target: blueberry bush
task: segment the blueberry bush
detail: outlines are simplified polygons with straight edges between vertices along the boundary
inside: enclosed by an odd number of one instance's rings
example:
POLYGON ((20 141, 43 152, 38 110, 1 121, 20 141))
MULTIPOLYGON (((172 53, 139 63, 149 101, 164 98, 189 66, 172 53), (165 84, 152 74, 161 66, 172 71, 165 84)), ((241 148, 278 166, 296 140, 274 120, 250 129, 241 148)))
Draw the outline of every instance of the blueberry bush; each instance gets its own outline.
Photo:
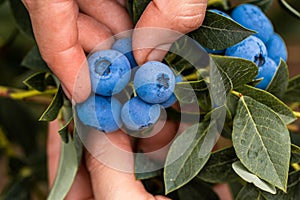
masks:
MULTIPOLYGON (((287 51, 287 45, 280 33, 274 19, 268 17, 268 13, 273 11, 275 1, 269 0, 209 0, 205 18, 202 26, 174 42, 162 62, 150 61, 138 67, 131 51, 131 37, 116 41, 110 50, 98 51, 87 55, 91 75, 92 93, 88 99, 74 108, 63 92, 59 81, 44 62, 34 41, 31 25, 27 11, 19 0, 0 0, 0 6, 11 9, 10 17, 11 23, 7 24, 8 30, 0 35, 0 54, 9 57, 4 61, 0 60, 0 64, 4 66, 8 65, 24 66, 13 71, 0 66, 3 83, 0 87, 0 164, 7 171, 5 187, 1 188, 0 199, 63 199, 71 186, 77 171, 81 159, 84 146, 78 135, 76 120, 107 134, 120 128, 134 137, 146 134, 156 123, 163 112, 169 120, 191 125, 173 140, 162 168, 147 171, 147 167, 156 163, 141 152, 135 156, 136 178, 141 180, 148 191, 153 194, 162 194, 174 199, 220 199, 212 188, 215 184, 228 183, 234 199, 300 199, 300 143, 299 139, 300 97, 300 75, 290 76, 291 69, 288 65, 291 52, 287 51), (47 121, 60 120, 61 128, 58 133, 62 140, 62 150, 56 179, 50 193, 47 193, 46 174, 45 136, 47 121), (176 102, 181 105, 196 105, 197 109, 188 112, 175 109, 176 102), (18 38, 22 41, 17 48, 25 48, 20 51, 14 49, 18 38), (126 97, 124 102, 117 100, 118 94, 126 97), (10 83, 13 76, 20 77, 17 82, 10 83), (14 110, 19 110, 20 116, 14 115, 14 110), (201 52, 195 57, 195 49, 201 52), (18 57, 17 61, 11 55, 18 57)), ((136 23, 150 0, 127 0, 127 7, 133 22, 136 23)), ((278 9, 299 24, 300 15, 295 1, 280 0, 278 9)), ((297 32, 292 27, 279 26, 297 32)))

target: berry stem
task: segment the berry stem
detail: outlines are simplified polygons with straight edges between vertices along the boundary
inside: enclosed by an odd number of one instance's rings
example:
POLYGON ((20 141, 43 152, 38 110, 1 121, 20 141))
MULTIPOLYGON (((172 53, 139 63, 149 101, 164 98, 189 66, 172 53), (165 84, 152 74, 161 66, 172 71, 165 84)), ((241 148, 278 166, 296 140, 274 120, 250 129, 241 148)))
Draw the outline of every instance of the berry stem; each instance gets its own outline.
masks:
POLYGON ((231 89, 230 93, 238 97, 239 98, 241 98, 243 95, 240 93, 236 91, 232 90, 231 89))
POLYGON ((294 117, 300 118, 300 112, 297 111, 293 111, 293 114, 296 116, 294 117))
POLYGON ((40 103, 44 103, 48 104, 51 100, 50 98, 45 96, 46 95, 54 95, 57 91, 58 90, 57 88, 53 89, 49 89, 42 92, 35 90, 24 90, 13 88, 6 87, 4 86, 0 86, 0 97, 4 97, 9 98, 15 100, 26 100, 40 103))

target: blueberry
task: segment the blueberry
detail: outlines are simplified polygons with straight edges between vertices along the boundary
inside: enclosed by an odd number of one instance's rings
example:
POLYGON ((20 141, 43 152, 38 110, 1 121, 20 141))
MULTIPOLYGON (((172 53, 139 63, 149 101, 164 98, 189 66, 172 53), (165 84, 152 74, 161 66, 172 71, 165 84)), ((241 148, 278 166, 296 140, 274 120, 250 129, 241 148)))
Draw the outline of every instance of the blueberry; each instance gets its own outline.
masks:
POLYGON ((276 33, 275 32, 266 44, 267 49, 268 53, 268 56, 273 59, 276 63, 278 66, 280 62, 280 58, 282 58, 285 62, 287 59, 287 50, 286 45, 283 39, 276 33))
POLYGON ((156 61, 149 61, 142 65, 136 72, 134 79, 134 86, 136 90, 138 96, 143 100, 149 103, 161 103, 167 100, 171 96, 174 91, 175 85, 175 77, 171 69, 166 65, 160 62, 156 61))
POLYGON ((274 32, 274 29, 272 23, 259 7, 252 4, 242 4, 233 9, 232 13, 231 14, 232 19, 234 20, 245 27, 255 31, 258 32, 254 35, 256 36, 262 40, 263 42, 267 42, 274 32))
POLYGON ((105 133, 112 132, 118 130, 121 126, 122 124, 120 115, 121 111, 121 105, 119 101, 112 97, 106 97, 95 94, 92 94, 87 100, 82 103, 76 105, 76 108, 78 116, 81 122, 86 125, 90 126, 102 131, 107 132, 105 133))
POLYGON ((257 74, 256 79, 260 78, 264 78, 255 86, 258 88, 265 90, 271 81, 277 69, 277 65, 276 64, 271 58, 267 57, 265 59, 265 63, 261 66, 258 69, 258 76, 257 74))
POLYGON ((118 93, 123 90, 128 83, 130 79, 130 64, 127 58, 121 53, 117 51, 113 50, 102 50, 96 52, 92 54, 88 57, 88 63, 90 71, 91 81, 92 85, 92 89, 94 93, 105 96, 111 96, 114 94, 118 93))
MULTIPOLYGON (((172 106, 177 100, 177 99, 174 93, 167 99, 167 100, 159 104, 164 108, 167 108, 172 106)), ((176 83, 181 82, 182 82, 182 77, 183 76, 179 75, 175 77, 175 81, 176 83)))
POLYGON ((159 104, 150 104, 145 102, 138 97, 134 97, 126 102, 123 106, 121 112, 121 118, 126 128, 133 131, 139 131, 147 128, 155 124, 158 119, 160 115, 160 108, 159 104))
POLYGON ((256 63, 257 66, 260 66, 264 64, 266 55, 267 57, 267 50, 265 44, 258 38, 254 36, 250 36, 245 39, 239 43, 226 49, 225 55, 230 56, 243 58, 251 61, 256 63))
POLYGON ((136 60, 135 62, 134 56, 132 50, 132 39, 130 38, 123 38, 118 40, 112 45, 112 49, 115 50, 116 50, 122 53, 126 56, 130 63, 132 69, 133 68, 137 66, 136 60))

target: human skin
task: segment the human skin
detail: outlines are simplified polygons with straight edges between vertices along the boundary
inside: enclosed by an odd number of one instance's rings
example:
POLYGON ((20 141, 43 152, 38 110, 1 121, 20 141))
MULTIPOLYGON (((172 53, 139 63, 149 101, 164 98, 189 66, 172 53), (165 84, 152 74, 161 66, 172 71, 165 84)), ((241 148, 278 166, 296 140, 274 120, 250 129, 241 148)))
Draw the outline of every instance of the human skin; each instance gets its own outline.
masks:
MULTIPOLYGON (((126 10, 125 0, 100 0, 96 1, 84 0, 22 0, 29 12, 36 41, 42 56, 50 68, 60 81, 67 96, 75 102, 81 102, 85 100, 90 93, 91 89, 89 73, 86 60, 86 53, 94 49, 96 44, 106 41, 106 44, 101 45, 101 49, 109 49, 114 41, 111 36, 133 28, 133 25, 126 10), (79 86, 74 90, 75 85, 79 86)), ((155 200, 167 199, 166 197, 158 196, 153 196, 146 191, 141 182, 136 180, 134 174, 120 171, 111 168, 101 163, 86 151, 82 164, 79 170, 72 187, 66 199, 98 199, 105 200, 124 199, 155 200)), ((207 0, 153 0, 147 7, 135 28, 150 27, 159 27, 176 31, 185 34, 199 27, 203 21, 207 4, 207 0)), ((57 164, 59 159, 60 143, 60 139, 57 133, 59 127, 56 121, 49 123, 48 154, 49 184, 52 185, 57 169, 57 164)), ((164 57, 164 52, 151 48, 145 49, 137 49, 144 43, 150 38, 141 39, 141 34, 135 34, 133 38, 133 48, 138 50, 134 51, 135 58, 139 65, 149 60, 160 60, 164 57)), ((127 151, 132 151, 131 140, 129 136, 120 131, 116 131, 108 136, 112 143, 127 151)), ((159 39, 155 45, 171 44, 177 37, 172 37, 168 40, 159 39)), ((143 140, 143 147, 151 147, 154 141, 150 140, 143 140)), ((170 137, 174 136, 175 132, 165 132, 165 137, 170 137)))

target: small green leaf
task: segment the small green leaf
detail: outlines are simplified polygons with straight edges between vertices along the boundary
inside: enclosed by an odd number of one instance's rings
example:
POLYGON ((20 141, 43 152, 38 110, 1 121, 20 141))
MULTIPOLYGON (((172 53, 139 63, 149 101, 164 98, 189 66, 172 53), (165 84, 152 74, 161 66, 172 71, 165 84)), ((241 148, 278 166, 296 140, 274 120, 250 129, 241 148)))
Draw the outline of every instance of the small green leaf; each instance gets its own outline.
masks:
POLYGON ((234 181, 239 178, 238 177, 234 172, 232 169, 232 163, 238 160, 235 153, 233 147, 228 147, 230 148, 221 149, 217 151, 212 153, 211 156, 206 164, 197 176, 197 178, 201 178, 200 179, 210 183, 220 183, 225 182, 234 181))
POLYGON ((62 140, 66 143, 70 142, 69 141, 68 138, 69 140, 68 134, 69 136, 69 126, 73 120, 73 117, 69 118, 65 124, 61 127, 59 131, 58 131, 60 135, 62 140))
POLYGON ((22 61, 21 65, 33 70, 41 72, 50 72, 50 70, 45 62, 42 58, 39 51, 37 46, 35 45, 27 54, 22 61))
POLYGON ((224 49, 233 45, 241 41, 256 32, 245 28, 234 21, 228 18, 207 10, 205 18, 201 27, 194 31, 189 34, 192 38, 196 40, 202 45, 210 49, 224 49))
POLYGON ((56 94, 52 100, 50 104, 46 110, 42 115, 39 120, 42 121, 53 121, 57 116, 63 104, 63 92, 61 87, 60 86, 56 94))
POLYGON ((263 90, 249 86, 245 85, 237 88, 235 89, 239 92, 246 96, 248 96, 263 104, 267 106, 277 113, 286 124, 289 124, 296 120, 296 118, 293 113, 291 109, 279 99, 273 95, 263 90))
POLYGON ((210 157, 210 153, 206 155, 201 154, 203 142, 210 128, 209 123, 204 122, 197 124, 193 125, 187 129, 175 139, 170 148, 165 162, 164 173, 164 178, 166 194, 171 192, 181 187, 187 183, 197 175, 210 157))
POLYGON ((18 27, 21 31, 25 33, 32 38, 34 38, 33 30, 32 29, 31 22, 28 11, 27 10, 23 4, 22 1, 18 0, 10 0, 10 6, 16 21, 18 27))
POLYGON ((46 72, 38 72, 30 76, 22 82, 30 88, 40 91, 42 91, 41 92, 45 90, 47 86, 47 81, 46 81, 48 73, 46 72))
POLYGON ((157 163, 149 158, 148 156, 141 152, 135 154, 135 165, 134 163, 135 169, 135 175, 138 180, 140 180, 152 178, 161 174, 160 167, 158 167, 162 164, 157 163))
POLYGON ((280 98, 283 96, 287 89, 288 85, 289 73, 288 68, 286 62, 281 59, 280 62, 279 66, 278 66, 274 76, 271 81, 266 90, 271 93, 280 98))
POLYGON ((57 174, 52 188, 47 199, 50 200, 64 199, 72 185, 75 177, 76 176, 79 165, 79 161, 78 160, 76 147, 74 141, 69 134, 69 142, 67 143, 62 142, 62 144, 59 163, 57 174))
POLYGON ((207 184, 206 184, 198 179, 194 179, 191 181, 186 185, 182 187, 177 191, 179 199, 182 200, 219 200, 219 198, 217 194, 213 191, 212 187, 207 184))
POLYGON ((233 169, 241 178, 249 183, 253 183, 254 185, 262 190, 266 191, 272 194, 276 194, 276 190, 275 186, 272 185, 262 180, 255 175, 248 171, 246 167, 239 161, 235 161, 237 162, 232 163, 232 167, 233 169))
POLYGON ((251 184, 246 184, 240 191, 235 199, 236 200, 265 200, 265 199, 262 195, 261 191, 260 191, 255 187, 251 184))
POLYGON ((288 87, 283 97, 283 100, 286 102, 290 102, 288 103, 295 102, 300 102, 300 75, 298 75, 289 80, 288 85, 288 87))
POLYGON ((290 157, 290 146, 291 144, 288 130, 285 124, 279 116, 269 107, 247 96, 242 96, 239 101, 235 118, 234 116, 232 139, 237 156, 245 167, 253 174, 284 191, 286 191, 290 157))

